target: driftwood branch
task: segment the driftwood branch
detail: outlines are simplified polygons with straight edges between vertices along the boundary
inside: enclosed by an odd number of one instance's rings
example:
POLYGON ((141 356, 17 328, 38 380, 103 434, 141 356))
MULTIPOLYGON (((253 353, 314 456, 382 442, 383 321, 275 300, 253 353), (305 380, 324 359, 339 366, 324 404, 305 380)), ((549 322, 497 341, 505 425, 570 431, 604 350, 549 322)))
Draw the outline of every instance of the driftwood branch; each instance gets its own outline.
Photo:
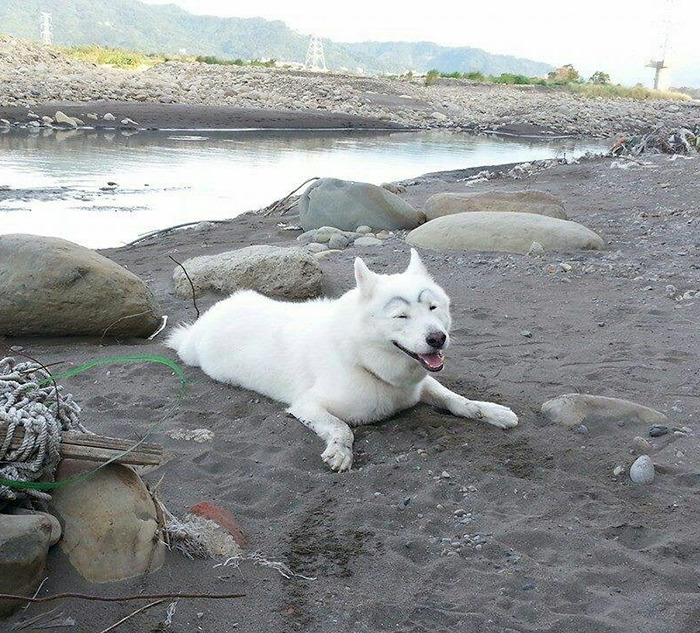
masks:
POLYGON ((75 593, 60 593, 38 598, 12 594, 0 593, 0 600, 24 601, 32 603, 44 603, 64 599, 78 599, 90 601, 107 602, 124 602, 145 600, 188 599, 236 599, 245 597, 246 594, 235 593, 221 594, 195 593, 176 593, 154 594, 145 594, 118 596, 99 596, 87 594, 75 593))
MULTIPOLYGON (((59 452, 64 459, 76 459, 97 462, 105 462, 131 449, 138 442, 84 433, 68 431, 63 433, 59 446, 59 452)), ((119 463, 135 465, 159 465, 163 458, 163 447, 159 445, 146 443, 139 446, 116 460, 119 463)), ((15 449, 21 446, 24 436, 24 428, 16 428, 9 448, 15 449)), ((7 425, 0 423, 0 445, 4 442, 7 431, 7 425)))
POLYGON ((166 601, 165 599, 160 599, 145 605, 134 611, 103 630, 101 633, 108 633, 116 629, 122 624, 138 614, 143 612, 166 601))
POLYGON ((284 197, 276 201, 259 211, 264 215, 271 215, 274 211, 280 210, 280 214, 284 213, 286 209, 283 209, 284 204, 303 187, 308 184, 319 179, 321 177, 312 177, 304 182, 284 197))
POLYGON ((188 281, 191 288, 192 298, 192 302, 196 311, 197 319, 200 317, 200 311, 197 305, 196 298, 196 293, 194 285, 184 265, 173 257, 169 255, 167 256, 182 269, 188 281))

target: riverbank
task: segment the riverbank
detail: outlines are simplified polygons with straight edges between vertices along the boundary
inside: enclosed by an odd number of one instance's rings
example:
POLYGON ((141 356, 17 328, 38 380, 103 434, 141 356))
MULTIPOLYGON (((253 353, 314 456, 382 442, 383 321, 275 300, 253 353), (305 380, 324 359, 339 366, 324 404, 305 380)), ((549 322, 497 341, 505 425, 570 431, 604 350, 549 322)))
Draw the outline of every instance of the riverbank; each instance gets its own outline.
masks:
MULTIPOLYGON (((333 474, 321 461, 319 439, 284 413, 282 406, 256 394, 213 382, 196 369, 186 367, 187 395, 181 408, 153 439, 166 445, 167 463, 147 476, 169 509, 181 516, 191 504, 207 499, 234 512, 252 550, 305 576, 286 578, 273 569, 242 561, 239 568, 215 567, 215 560, 189 560, 170 552, 163 569, 143 579, 124 582, 104 593, 242 592, 246 598, 225 605, 181 600, 173 618, 173 629, 286 633, 290 630, 336 632, 467 630, 477 632, 696 633, 700 529, 698 525, 699 337, 700 245, 698 241, 697 160, 655 155, 636 162, 608 158, 521 168, 475 182, 470 177, 493 168, 425 175, 404 181, 401 197, 420 209, 432 193, 540 189, 563 199, 567 214, 604 237, 606 249, 568 254, 549 252, 540 258, 498 253, 422 251, 427 266, 453 299, 453 340, 440 381, 469 397, 506 403, 520 415, 521 425, 507 433, 422 406, 356 432, 355 468, 346 475, 333 474), (544 400, 576 391, 630 399, 666 413, 672 430, 665 436, 649 439, 646 428, 631 423, 591 425, 588 435, 547 423, 539 411, 544 400), (651 440, 658 478, 651 486, 636 486, 614 468, 631 464, 630 448, 637 434, 651 440), (214 437, 201 443, 170 437, 173 430, 208 428, 214 437)), ((282 215, 245 214, 236 220, 159 235, 132 246, 101 252, 146 280, 172 324, 195 318, 192 303, 173 294, 173 261, 258 244, 297 245, 293 213, 282 215)), ((84 408, 83 421, 93 432, 138 438, 175 393, 171 379, 148 365, 111 366, 64 382, 84 408)), ((92 358, 135 352, 166 354, 161 335, 153 342, 56 338, 12 340, 44 363, 63 362, 63 370, 92 358)), ((406 265, 409 250, 400 232, 373 248, 350 248, 321 258, 326 296, 337 296, 352 286, 352 261, 358 254, 377 272, 396 272, 406 265)), ((134 608, 74 601, 62 605, 77 622, 76 632, 101 630, 134 608)), ((76 574, 56 546, 40 596, 63 591, 97 592, 76 574)), ((163 625, 163 608, 141 613, 132 625, 143 631, 163 625)), ((30 618, 45 609, 35 604, 21 616, 30 618)), ((210 307, 216 297, 202 298, 199 309, 210 307)))
POLYGON ((700 123, 700 102, 645 101, 617 98, 591 98, 552 88, 483 84, 459 80, 441 79, 433 86, 425 86, 422 78, 386 78, 317 73, 270 68, 226 66, 200 63, 166 62, 142 72, 118 70, 97 66, 15 38, 0 37, 0 118, 24 124, 30 122, 29 111, 55 116, 54 104, 74 104, 77 116, 94 112, 102 101, 144 105, 144 122, 128 114, 129 109, 114 111, 116 128, 125 117, 149 127, 195 129, 206 118, 213 127, 234 127, 246 121, 260 127, 275 127, 275 119, 295 116, 296 126, 315 125, 326 116, 339 117, 349 125, 461 130, 475 132, 490 130, 513 134, 610 138, 661 127, 691 127, 700 123))

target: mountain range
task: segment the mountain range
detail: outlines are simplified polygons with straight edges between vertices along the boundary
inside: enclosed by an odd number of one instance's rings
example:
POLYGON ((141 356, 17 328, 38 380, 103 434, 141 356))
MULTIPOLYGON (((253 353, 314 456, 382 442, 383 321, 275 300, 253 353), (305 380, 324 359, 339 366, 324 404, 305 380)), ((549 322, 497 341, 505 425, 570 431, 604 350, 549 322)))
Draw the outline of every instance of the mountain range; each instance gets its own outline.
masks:
MULTIPOLYGON (((151 5, 132 0, 0 0, 0 33, 38 40, 40 35, 40 16, 42 12, 51 13, 54 43, 63 46, 95 44, 156 53, 177 53, 183 50, 192 55, 213 55, 226 58, 263 59, 296 62, 304 62, 310 36, 295 32, 284 23, 257 18, 243 18, 194 15, 174 5, 151 5)), ((330 70, 361 70, 367 73, 400 73, 408 71, 425 72, 433 68, 445 72, 462 72, 479 71, 485 74, 498 75, 505 72, 535 76, 544 75, 553 68, 548 64, 512 56, 491 54, 481 49, 469 47, 447 47, 428 42, 370 42, 346 43, 324 40, 325 59, 330 70)))

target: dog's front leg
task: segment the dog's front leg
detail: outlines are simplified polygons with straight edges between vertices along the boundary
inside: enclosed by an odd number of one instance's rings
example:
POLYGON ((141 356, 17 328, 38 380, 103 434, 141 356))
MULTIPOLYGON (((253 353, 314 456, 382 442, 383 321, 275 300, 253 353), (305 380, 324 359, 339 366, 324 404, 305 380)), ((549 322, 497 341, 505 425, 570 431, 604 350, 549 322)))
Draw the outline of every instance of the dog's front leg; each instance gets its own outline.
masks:
POLYGON ((427 376, 422 384, 421 401, 432 406, 450 411, 454 415, 483 421, 503 429, 513 427, 518 424, 518 418, 512 410, 504 406, 493 403, 470 400, 449 390, 432 377, 427 376))
POLYGON ((340 419, 330 413, 311 396, 304 396, 292 404, 286 411, 292 415, 313 431, 326 442, 326 448, 322 455, 323 461, 336 471, 341 472, 349 470, 352 464, 353 456, 352 449, 354 438, 353 433, 348 425, 340 419))

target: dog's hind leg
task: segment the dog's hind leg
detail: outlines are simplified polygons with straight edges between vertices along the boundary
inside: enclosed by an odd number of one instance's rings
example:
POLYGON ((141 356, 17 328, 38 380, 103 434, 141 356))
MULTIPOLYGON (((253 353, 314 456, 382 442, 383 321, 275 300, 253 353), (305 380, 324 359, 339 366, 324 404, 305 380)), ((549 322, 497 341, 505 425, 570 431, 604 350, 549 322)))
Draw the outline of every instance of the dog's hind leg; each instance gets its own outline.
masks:
POLYGON ((470 400, 449 390, 429 375, 422 383, 421 402, 449 411, 456 416, 480 420, 503 429, 516 426, 519 422, 516 414, 507 407, 493 403, 470 400))
POLYGON ((340 472, 349 470, 352 464, 353 456, 352 449, 354 438, 353 432, 347 424, 329 412, 309 395, 304 395, 294 403, 286 410, 325 441, 326 448, 322 455, 322 459, 333 470, 340 472))

